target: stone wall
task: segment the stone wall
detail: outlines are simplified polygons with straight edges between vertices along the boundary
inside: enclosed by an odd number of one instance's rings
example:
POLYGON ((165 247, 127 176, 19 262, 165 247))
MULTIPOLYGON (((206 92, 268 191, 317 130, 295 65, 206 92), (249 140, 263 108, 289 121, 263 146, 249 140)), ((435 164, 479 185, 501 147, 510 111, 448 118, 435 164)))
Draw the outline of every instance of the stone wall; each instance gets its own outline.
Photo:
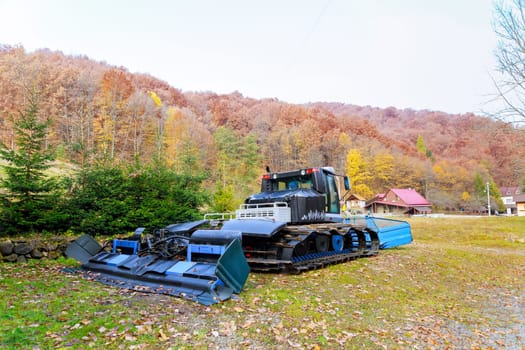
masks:
POLYGON ((9 262, 25 262, 29 259, 56 259, 64 255, 66 248, 73 239, 69 239, 64 237, 52 237, 48 238, 22 238, 14 239, 16 238, 4 239, 0 238, 0 261, 9 262))

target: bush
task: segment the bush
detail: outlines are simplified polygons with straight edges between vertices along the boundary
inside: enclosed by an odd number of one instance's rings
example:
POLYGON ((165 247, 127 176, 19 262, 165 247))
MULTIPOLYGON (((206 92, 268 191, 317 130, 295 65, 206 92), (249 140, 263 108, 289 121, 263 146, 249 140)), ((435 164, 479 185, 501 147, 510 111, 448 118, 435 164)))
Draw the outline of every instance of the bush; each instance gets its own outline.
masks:
POLYGON ((203 177, 177 174, 163 166, 153 166, 140 169, 133 169, 126 171, 117 167, 94 167, 79 174, 78 180, 67 207, 72 221, 71 230, 94 235, 99 234, 108 235, 129 232, 140 226, 144 226, 152 228, 162 227, 175 222, 194 220, 201 216, 198 209, 207 201, 207 195, 200 189, 203 177))

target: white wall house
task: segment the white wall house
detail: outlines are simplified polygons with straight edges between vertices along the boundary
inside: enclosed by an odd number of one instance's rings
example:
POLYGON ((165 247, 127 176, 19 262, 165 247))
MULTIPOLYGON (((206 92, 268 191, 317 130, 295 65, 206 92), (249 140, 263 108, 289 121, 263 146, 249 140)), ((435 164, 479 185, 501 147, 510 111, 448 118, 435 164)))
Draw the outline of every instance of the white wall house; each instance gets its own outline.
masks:
POLYGON ((520 194, 522 195, 518 195, 515 197, 516 205, 516 215, 521 216, 525 216, 525 194, 520 194))
POLYGON ((510 187, 500 187, 501 198, 506 208, 506 215, 517 215, 518 213, 516 201, 516 197, 522 195, 521 187, 517 186, 510 187))

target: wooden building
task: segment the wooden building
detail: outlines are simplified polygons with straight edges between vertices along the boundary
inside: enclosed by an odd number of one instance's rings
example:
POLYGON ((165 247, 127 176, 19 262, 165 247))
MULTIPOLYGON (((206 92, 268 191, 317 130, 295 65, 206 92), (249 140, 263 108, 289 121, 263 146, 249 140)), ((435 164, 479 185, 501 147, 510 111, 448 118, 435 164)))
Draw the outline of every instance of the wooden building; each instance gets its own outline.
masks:
POLYGON ((431 214, 431 204, 421 195, 414 189, 408 188, 410 189, 389 189, 386 193, 378 195, 366 203, 365 207, 369 212, 379 214, 403 215, 424 214, 431 214))
POLYGON ((352 214, 363 214, 365 210, 364 208, 366 204, 366 200, 362 197, 356 194, 351 194, 346 200, 345 204, 348 212, 352 214))
POLYGON ((525 194, 521 194, 514 197, 516 205, 516 214, 519 216, 525 216, 525 194))

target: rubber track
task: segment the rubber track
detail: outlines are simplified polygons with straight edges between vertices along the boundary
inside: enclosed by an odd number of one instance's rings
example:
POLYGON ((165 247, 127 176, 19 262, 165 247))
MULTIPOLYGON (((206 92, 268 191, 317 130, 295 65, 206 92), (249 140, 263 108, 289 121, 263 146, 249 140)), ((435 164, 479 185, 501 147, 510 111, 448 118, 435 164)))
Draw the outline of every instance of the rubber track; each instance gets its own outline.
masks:
POLYGON ((312 253, 299 257, 294 257, 291 261, 285 260, 247 259, 252 271, 267 272, 300 273, 311 270, 323 268, 327 266, 352 260, 359 258, 373 256, 377 255, 379 250, 379 242, 377 238, 371 241, 371 247, 364 251, 351 251, 347 249, 340 252, 331 251, 323 253, 312 253))

